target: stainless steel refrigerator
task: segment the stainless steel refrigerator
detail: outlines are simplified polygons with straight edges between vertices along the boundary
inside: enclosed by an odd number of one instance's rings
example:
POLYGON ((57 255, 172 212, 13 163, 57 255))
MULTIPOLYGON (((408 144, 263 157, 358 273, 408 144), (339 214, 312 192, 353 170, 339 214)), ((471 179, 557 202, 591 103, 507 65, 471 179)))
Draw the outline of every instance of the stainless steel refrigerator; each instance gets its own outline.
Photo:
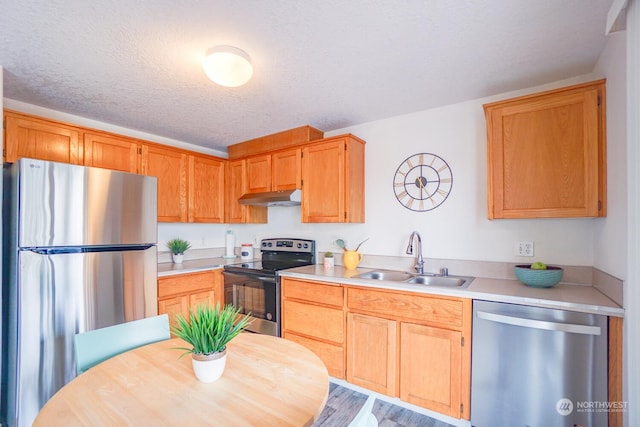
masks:
POLYGON ((76 375, 73 341, 74 334, 157 314, 157 178, 95 168, 29 159, 22 159, 4 168, 2 314, 2 421, 9 426, 30 426, 39 410, 53 394, 76 375))

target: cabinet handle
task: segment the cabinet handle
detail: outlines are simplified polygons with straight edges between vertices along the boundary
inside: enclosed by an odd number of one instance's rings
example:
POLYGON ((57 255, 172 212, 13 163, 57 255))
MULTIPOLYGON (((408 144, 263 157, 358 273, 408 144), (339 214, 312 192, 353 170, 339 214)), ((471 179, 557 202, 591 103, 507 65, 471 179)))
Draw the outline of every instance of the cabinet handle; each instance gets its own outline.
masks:
POLYGON ((477 318, 493 322, 538 329, 571 333, 591 335, 601 335, 601 328, 597 326, 593 326, 546 321, 524 318, 509 316, 493 313, 478 311, 477 314, 477 318))

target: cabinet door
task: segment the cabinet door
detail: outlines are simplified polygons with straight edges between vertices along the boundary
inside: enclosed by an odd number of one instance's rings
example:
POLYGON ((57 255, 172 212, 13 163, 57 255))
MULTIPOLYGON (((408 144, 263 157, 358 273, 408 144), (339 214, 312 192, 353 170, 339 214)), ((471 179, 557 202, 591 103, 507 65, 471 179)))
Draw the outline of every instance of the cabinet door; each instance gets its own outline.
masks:
POLYGON ((336 378, 345 379, 345 362, 344 347, 340 345, 336 345, 304 337, 288 331, 284 331, 283 334, 283 338, 297 343, 307 348, 316 354, 320 358, 327 368, 329 375, 336 378))
POLYGON ((197 306, 202 305, 207 305, 215 307, 216 303, 216 296, 214 290, 209 290, 207 291, 203 291, 194 293, 189 295, 189 307, 194 310, 197 306))
POLYGON ((205 223, 222 223, 224 220, 224 161, 205 156, 189 155, 189 177, 188 218, 188 222, 205 223))
POLYGON ((134 140, 123 138, 117 138, 105 135, 94 133, 84 133, 83 137, 84 141, 84 164, 87 166, 92 166, 133 173, 138 173, 140 161, 139 148, 139 144, 134 140))
POLYGON ((352 313, 348 313, 347 320, 347 360, 346 369, 348 382, 391 396, 397 396, 397 359, 397 321, 352 313))
POLYGON ((293 149, 272 154, 271 184, 272 190, 278 191, 281 190, 288 190, 301 188, 301 149, 293 149))
POLYGON ((267 207, 259 206, 248 206, 239 204, 238 200, 242 195, 246 193, 246 159, 228 161, 225 168, 225 195, 224 199, 225 207, 225 223, 267 223, 267 207))
POLYGON ((346 146, 343 139, 308 146, 303 149, 302 166, 302 182, 303 186, 301 207, 302 215, 302 222, 342 222, 346 221, 345 196, 345 154, 346 146))
POLYGON ((246 163, 247 171, 247 193, 254 193, 271 191, 271 154, 257 156, 248 158, 246 163))
POLYGON ((5 136, 5 161, 11 163, 23 157, 74 164, 83 164, 82 148, 79 142, 79 132, 76 128, 55 122, 49 122, 45 120, 33 119, 18 114, 6 113, 5 118, 6 131, 5 136))
POLYGON ((170 149, 155 145, 144 145, 142 148, 143 156, 142 160, 143 174, 150 176, 156 176, 158 179, 158 222, 187 222, 187 154, 180 150, 170 149))
POLYGON ((606 177, 604 117, 604 81, 596 84, 582 85, 485 105, 487 124, 488 156, 488 192, 489 218, 597 217, 606 215, 606 177))
POLYGON ((180 296, 172 297, 173 298, 160 299, 158 302, 158 314, 168 314, 169 318, 170 326, 172 327, 175 325, 176 317, 180 314, 186 317, 189 313, 189 298, 185 294, 180 296))
POLYGON ((462 416, 461 400, 462 332, 454 331, 407 323, 401 323, 400 374, 400 398, 404 401, 436 411, 457 418, 462 416))

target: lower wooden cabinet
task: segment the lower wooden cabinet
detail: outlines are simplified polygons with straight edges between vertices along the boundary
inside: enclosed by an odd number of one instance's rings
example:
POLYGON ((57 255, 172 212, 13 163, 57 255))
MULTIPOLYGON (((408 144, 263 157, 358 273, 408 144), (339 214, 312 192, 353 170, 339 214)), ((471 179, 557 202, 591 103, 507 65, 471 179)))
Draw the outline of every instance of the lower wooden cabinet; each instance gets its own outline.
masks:
POLYGON ((460 417, 464 408, 461 408, 462 400, 461 396, 462 390, 461 377, 462 361, 462 332, 408 323, 401 323, 400 330, 400 398, 404 401, 455 417, 460 417))
POLYGON ((345 316, 343 310, 343 287, 339 285, 332 285, 288 278, 282 278, 282 338, 297 342, 313 351, 325 364, 330 375, 337 378, 345 379, 345 358, 344 354, 345 334, 345 316))
POLYGON ((284 338, 297 342, 313 351, 323 360, 331 376, 344 379, 353 384, 456 418, 470 419, 471 340, 472 299, 332 284, 282 277, 282 333, 284 338))
POLYGON ((352 287, 346 288, 347 329, 347 381, 428 409, 457 418, 469 419, 470 412, 471 317, 472 307, 470 299, 437 296, 398 291, 352 287))
POLYGON ((189 309, 201 304, 207 304, 214 305, 219 302, 224 304, 222 270, 210 270, 206 271, 181 274, 158 278, 158 314, 168 314, 171 326, 175 325, 175 319, 178 314, 186 316, 189 314, 189 309))
POLYGON ((397 321, 359 314, 347 313, 347 381, 377 392, 392 396, 397 396, 397 321))

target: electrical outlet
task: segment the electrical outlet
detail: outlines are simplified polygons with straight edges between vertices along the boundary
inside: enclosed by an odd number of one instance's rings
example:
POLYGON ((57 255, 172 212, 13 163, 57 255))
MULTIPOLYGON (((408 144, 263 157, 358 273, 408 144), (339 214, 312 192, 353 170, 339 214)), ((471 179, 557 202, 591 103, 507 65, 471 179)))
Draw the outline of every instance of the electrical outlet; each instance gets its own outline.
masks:
POLYGON ((517 256, 532 257, 534 256, 534 242, 530 241, 525 241, 521 242, 517 242, 516 244, 515 251, 515 255, 517 256))

